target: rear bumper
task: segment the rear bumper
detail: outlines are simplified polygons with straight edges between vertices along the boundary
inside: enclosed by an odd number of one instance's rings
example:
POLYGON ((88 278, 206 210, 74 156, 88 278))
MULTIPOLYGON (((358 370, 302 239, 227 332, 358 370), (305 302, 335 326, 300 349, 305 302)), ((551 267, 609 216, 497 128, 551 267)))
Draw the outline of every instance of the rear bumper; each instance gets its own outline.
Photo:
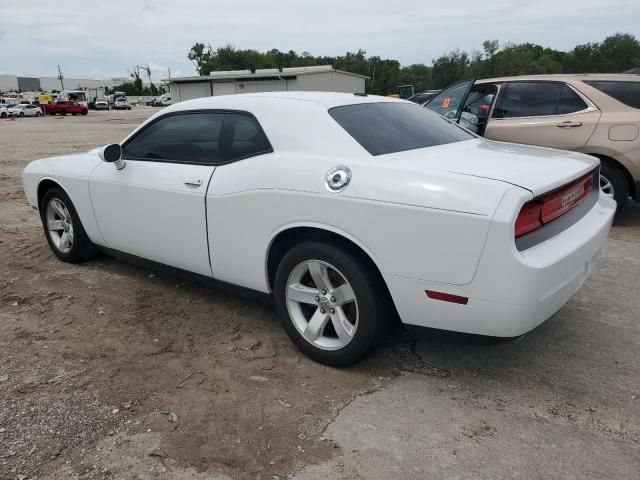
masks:
POLYGON ((607 239, 616 206, 613 200, 601 194, 590 211, 574 224, 559 234, 535 246, 521 252, 516 249, 513 237, 513 213, 505 206, 514 204, 504 200, 496 212, 475 277, 470 284, 461 286, 390 276, 384 277, 403 322, 411 325, 501 337, 511 337, 526 333, 556 313, 575 293, 589 276, 607 239), (426 296, 425 290, 440 291, 469 298, 467 305, 457 304, 431 299, 426 296))

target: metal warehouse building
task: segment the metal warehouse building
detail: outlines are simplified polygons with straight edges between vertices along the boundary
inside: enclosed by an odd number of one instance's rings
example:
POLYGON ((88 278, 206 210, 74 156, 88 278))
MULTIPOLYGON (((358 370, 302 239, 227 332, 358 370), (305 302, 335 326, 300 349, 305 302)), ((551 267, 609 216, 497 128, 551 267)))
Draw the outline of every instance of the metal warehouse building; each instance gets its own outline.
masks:
POLYGON ((258 92, 285 91, 330 91, 352 93, 365 92, 365 83, 368 77, 334 69, 331 65, 324 66, 297 67, 278 69, 257 69, 254 74, 249 70, 221 71, 211 72, 209 76, 173 78, 164 80, 170 84, 171 96, 173 103, 190 99, 211 96, 258 92))

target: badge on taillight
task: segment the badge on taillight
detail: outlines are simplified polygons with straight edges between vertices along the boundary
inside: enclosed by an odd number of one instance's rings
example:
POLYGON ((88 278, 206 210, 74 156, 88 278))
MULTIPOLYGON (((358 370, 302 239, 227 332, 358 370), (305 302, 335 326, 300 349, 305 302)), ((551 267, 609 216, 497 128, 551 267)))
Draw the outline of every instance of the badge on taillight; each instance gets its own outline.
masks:
POLYGON ((569 204, 573 202, 583 194, 584 190, 582 185, 579 185, 579 186, 570 192, 567 193, 562 196, 561 202, 561 206, 564 207, 569 204))

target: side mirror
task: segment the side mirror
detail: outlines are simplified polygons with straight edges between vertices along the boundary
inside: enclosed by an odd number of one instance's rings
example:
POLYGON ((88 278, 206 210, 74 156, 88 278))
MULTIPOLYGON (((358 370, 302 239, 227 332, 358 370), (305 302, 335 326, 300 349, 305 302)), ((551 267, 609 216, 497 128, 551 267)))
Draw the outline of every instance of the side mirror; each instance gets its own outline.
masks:
POLYGON ((118 144, 111 144, 104 147, 99 150, 99 155, 102 161, 109 163, 114 163, 115 167, 119 170, 123 169, 126 165, 125 161, 121 158, 122 154, 121 146, 118 144))

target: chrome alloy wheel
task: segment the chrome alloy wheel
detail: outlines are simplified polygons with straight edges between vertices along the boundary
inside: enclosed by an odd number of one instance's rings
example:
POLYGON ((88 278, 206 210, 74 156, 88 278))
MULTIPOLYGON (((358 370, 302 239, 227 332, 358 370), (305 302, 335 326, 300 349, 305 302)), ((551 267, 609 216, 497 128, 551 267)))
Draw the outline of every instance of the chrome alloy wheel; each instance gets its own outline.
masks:
POLYGON ((600 187, 601 191, 606 195, 612 198, 614 198, 614 188, 612 184, 609 179, 602 175, 600 175, 599 179, 600 187))
POLYGON ((297 330, 309 343, 323 350, 338 350, 349 344, 355 335, 358 325, 358 303, 353 289, 342 273, 335 266, 320 260, 307 260, 297 265, 288 277, 286 291, 286 304, 289 315, 297 330))
POLYGON ((68 253, 72 249, 74 236, 73 225, 71 216, 65 204, 58 198, 52 198, 48 203, 45 214, 46 225, 51 239, 57 250, 64 254, 68 253))

